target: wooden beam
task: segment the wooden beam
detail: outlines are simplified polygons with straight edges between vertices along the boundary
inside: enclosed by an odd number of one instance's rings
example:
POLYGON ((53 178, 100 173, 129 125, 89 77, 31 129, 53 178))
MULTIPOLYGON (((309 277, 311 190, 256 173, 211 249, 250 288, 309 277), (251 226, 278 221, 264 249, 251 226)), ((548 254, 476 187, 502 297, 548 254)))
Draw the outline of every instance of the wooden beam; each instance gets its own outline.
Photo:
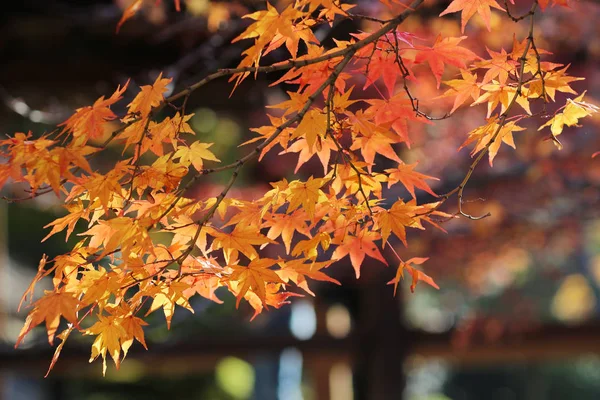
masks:
POLYGON ((431 358, 440 358, 452 363, 462 365, 472 365, 527 362, 542 362, 570 358, 586 354, 600 354, 600 323, 596 322, 577 326, 568 326, 560 325, 542 326, 537 329, 487 340, 480 336, 462 345, 457 345, 457 333, 441 334, 429 334, 421 332, 413 332, 414 344, 411 352, 412 356, 431 358))

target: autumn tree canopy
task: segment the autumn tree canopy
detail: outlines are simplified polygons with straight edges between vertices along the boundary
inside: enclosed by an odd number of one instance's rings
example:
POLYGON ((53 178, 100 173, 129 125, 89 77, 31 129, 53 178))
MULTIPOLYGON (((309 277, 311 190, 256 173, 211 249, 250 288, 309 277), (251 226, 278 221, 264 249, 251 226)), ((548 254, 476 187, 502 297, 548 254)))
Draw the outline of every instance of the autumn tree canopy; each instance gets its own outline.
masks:
MULTIPOLYGON (((548 7, 570 7, 566 0, 526 0, 500 4, 493 0, 454 0, 442 8, 439 18, 458 19, 463 33, 476 13, 490 31, 492 14, 505 14, 506 25, 493 28, 506 30, 524 24, 525 37, 514 36, 512 49, 489 49, 485 55, 472 50, 467 36, 447 37, 440 35, 424 38, 404 28, 405 21, 432 7, 423 1, 382 0, 375 14, 354 13, 357 4, 330 0, 286 0, 257 5, 258 10, 245 15, 246 27, 233 41, 246 44, 237 67, 217 70, 193 84, 165 96, 173 80, 163 74, 140 88, 121 116, 111 109, 132 85, 130 81, 76 111, 51 132, 16 132, 0 142, 0 187, 15 182, 27 183, 30 199, 41 195, 58 196, 64 203, 67 214, 48 225, 48 237, 61 232, 68 238, 82 219, 88 228, 71 252, 49 259, 43 255, 36 275, 22 300, 33 304, 16 345, 35 327, 45 323, 49 342, 60 339, 51 368, 57 360, 63 344, 74 331, 94 337, 90 360, 112 358, 117 367, 135 341, 145 347, 143 318, 156 311, 163 311, 168 326, 177 306, 190 310, 189 297, 199 295, 220 303, 215 291, 221 286, 253 307, 256 314, 269 307, 280 308, 291 296, 314 295, 309 286, 312 280, 340 283, 327 274, 327 267, 348 257, 358 279, 367 257, 395 268, 394 291, 405 276, 413 291, 420 280, 438 289, 434 279, 422 271, 427 256, 405 259, 390 244, 398 241, 409 247, 406 230, 443 229, 443 223, 453 218, 477 220, 487 216, 470 214, 464 201, 472 173, 485 157, 491 166, 498 152, 519 145, 519 134, 531 126, 538 127, 540 140, 550 139, 560 150, 563 127, 578 126, 581 119, 599 110, 570 86, 581 78, 569 75, 569 66, 552 61, 552 48, 541 49, 537 27, 548 7), (270 123, 253 129, 254 138, 242 144, 246 155, 227 165, 191 127, 187 101, 199 88, 216 79, 229 80, 232 97, 241 83, 272 71, 282 74, 273 84, 290 86, 287 99, 264 110, 270 123), (484 109, 479 128, 464 132, 464 146, 470 150, 473 159, 458 185, 445 193, 435 193, 429 185, 434 178, 420 172, 417 163, 406 163, 399 157, 398 148, 411 149, 411 127, 427 124, 435 129, 436 120, 451 119, 457 109, 470 106, 484 109), (242 168, 268 154, 298 154, 293 178, 271 182, 271 189, 251 200, 233 197, 230 193, 242 168), (315 33, 320 26, 331 26, 345 19, 364 21, 366 28, 323 45, 315 33), (229 178, 216 197, 197 198, 189 193, 211 174, 223 174, 229 178), (110 146, 119 146, 124 156, 109 169, 94 168, 93 159, 110 146), (303 165, 316 156, 322 165, 322 173, 313 177, 302 173, 303 165), (33 302, 35 284, 49 276, 54 288, 33 302), (428 98, 416 97, 414 88, 430 79, 434 82, 434 92, 428 98), (406 198, 386 198, 389 188, 402 185, 410 195, 406 198), (427 104, 443 102, 447 112, 432 116, 427 104), (437 198, 434 202, 417 203, 417 189, 437 198), (275 51, 286 56, 278 62, 264 63, 265 56, 275 51), (381 251, 389 245, 396 258, 388 260, 381 251), (556 104, 558 92, 568 95, 566 102, 556 104)), ((125 9, 115 34, 144 7, 155 7, 154 1, 135 0, 125 9)), ((224 3, 216 3, 221 18, 235 18, 223 11, 224 3)), ((173 1, 177 12, 185 12, 185 2, 173 1)))

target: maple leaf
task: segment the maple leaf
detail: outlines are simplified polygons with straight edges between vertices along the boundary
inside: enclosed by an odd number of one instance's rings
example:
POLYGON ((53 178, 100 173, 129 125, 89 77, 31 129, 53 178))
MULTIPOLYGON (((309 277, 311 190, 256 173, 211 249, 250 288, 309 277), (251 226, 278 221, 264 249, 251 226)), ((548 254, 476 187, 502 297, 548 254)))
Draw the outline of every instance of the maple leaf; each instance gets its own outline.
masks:
POLYGON ((320 245, 323 250, 327 250, 332 242, 331 236, 326 232, 320 232, 310 239, 298 242, 292 251, 292 256, 297 256, 303 253, 307 259, 315 259, 318 254, 318 246, 320 245))
POLYGON ((364 68, 367 73, 366 80, 363 90, 374 84, 380 77, 383 81, 390 97, 393 96, 397 78, 402 76, 399 67, 396 62, 396 54, 379 51, 369 59, 368 64, 364 68))
MULTIPOLYGON (((442 16, 450 13, 461 12, 461 29, 463 33, 467 23, 476 12, 480 15, 489 31, 491 31, 490 23, 491 13, 490 7, 503 11, 506 11, 494 0, 453 0, 452 3, 438 16, 442 16)), ((510 0, 513 5, 515 0, 510 0)))
POLYGON ((83 307, 96 302, 101 310, 109 298, 111 294, 117 294, 122 284, 120 277, 116 272, 112 271, 107 272, 105 268, 99 266, 98 269, 94 269, 82 272, 82 277, 77 286, 77 289, 84 294, 80 301, 83 307))
POLYGON ((518 64, 518 63, 510 58, 508 53, 502 48, 500 53, 487 49, 488 54, 491 56, 491 59, 483 60, 474 64, 472 68, 479 69, 487 69, 482 81, 481 84, 485 84, 496 78, 498 78, 499 83, 506 84, 509 76, 509 72, 515 70, 518 64))
POLYGON ((301 93, 293 92, 286 92, 290 99, 282 102, 275 105, 270 105, 266 108, 273 108, 278 109, 285 110, 282 116, 282 118, 292 113, 300 111, 304 106, 309 99, 310 94, 306 92, 301 93))
MULTIPOLYGON (((280 289, 283 284, 277 283, 266 283, 266 289, 265 302, 268 306, 272 306, 278 309, 284 305, 291 303, 287 299, 290 297, 303 297, 303 295, 290 292, 281 292, 280 289)), ((258 295, 251 291, 247 291, 244 297, 255 311, 254 315, 251 317, 250 321, 252 321, 263 311, 263 302, 258 295)))
POLYGON ((49 261, 45 253, 41 258, 38 265, 38 269, 34 278, 33 278, 22 296, 16 311, 20 311, 23 304, 27 300, 27 296, 29 296, 29 300, 30 304, 34 295, 36 285, 41 279, 47 275, 51 271, 45 271, 47 261, 49 261))
POLYGON ((79 306, 79 301, 74 297, 72 293, 45 291, 44 296, 35 302, 33 306, 33 310, 29 313, 16 341, 15 348, 19 346, 24 337, 36 326, 45 321, 47 333, 49 343, 52 345, 54 337, 59 325, 61 316, 74 325, 78 325, 77 314, 77 310, 79 306))
POLYGON ((521 94, 517 95, 517 87, 510 84, 502 84, 494 80, 492 82, 482 86, 481 88, 485 93, 480 96, 476 101, 470 105, 473 106, 487 102, 488 109, 487 116, 489 119, 494 109, 499 105, 501 106, 500 114, 503 114, 506 110, 512 101, 512 99, 516 97, 516 103, 531 116, 531 112, 528 99, 528 91, 525 87, 521 87, 521 94))
POLYGON ((266 283, 284 283, 275 272, 269 268, 277 263, 277 260, 265 258, 251 260, 248 266, 231 265, 233 271, 229 278, 230 281, 236 281, 242 286, 238 288, 236 307, 238 307, 241 300, 248 290, 252 290, 259 298, 264 306, 267 307, 266 296, 266 283))
POLYGON ((480 96, 480 85, 477 81, 477 75, 473 74, 466 70, 461 70, 462 79, 456 79, 448 81, 444 81, 443 83, 451 88, 444 93, 441 97, 456 97, 453 106, 449 114, 453 114, 456 110, 460 106, 471 97, 473 100, 477 100, 480 96))
POLYGON ((185 291, 191 287, 187 282, 177 281, 169 284, 162 284, 156 287, 152 293, 153 301, 146 315, 147 315, 161 308, 163 309, 168 329, 170 328, 172 318, 175 309, 175 305, 178 305, 194 313, 194 311, 184 294, 185 291))
POLYGON ((366 255, 383 263, 387 266, 387 262, 381 253, 374 241, 381 239, 380 235, 376 232, 369 231, 362 229, 356 236, 348 234, 345 235, 336 248, 332 256, 332 260, 339 260, 348 255, 350 256, 351 263, 355 271, 357 280, 360 276, 360 268, 366 255))
POLYGON ((332 102, 332 107, 334 111, 342 113, 350 106, 355 103, 361 100, 351 100, 349 99, 354 89, 354 85, 347 90, 343 91, 336 91, 333 97, 332 102))
POLYGON ((185 165, 192 164, 196 170, 200 172, 203 168, 203 160, 207 160, 221 162, 209 149, 214 143, 201 143, 196 141, 188 147, 182 146, 178 148, 173 157, 176 158, 180 158, 180 162, 185 165))
MULTIPOLYGON (((290 52, 295 52, 300 39, 304 39, 311 36, 299 34, 295 27, 294 21, 306 14, 296 9, 291 5, 287 6, 280 15, 277 9, 267 2, 267 10, 256 11, 243 17, 255 20, 243 33, 232 40, 232 43, 245 39, 254 39, 254 45, 247 49, 241 54, 244 56, 238 67, 258 66, 264 49, 275 40, 277 44, 269 48, 269 52, 273 50, 284 43, 290 52)), ((236 80, 234 89, 249 75, 249 71, 232 75, 229 81, 236 80)), ((297 54, 291 54, 295 57, 297 54)))
POLYGON ((406 232, 405 227, 418 227, 422 229, 420 226, 415 225, 415 215, 418 209, 418 207, 414 201, 407 203, 401 200, 397 200, 389 210, 382 210, 374 216, 381 231, 382 242, 385 244, 392 232, 407 246, 406 237, 406 232))
MULTIPOLYGON (((172 78, 162 78, 162 74, 161 72, 155 81, 152 85, 146 85, 142 86, 140 91, 128 106, 130 115, 134 115, 139 114, 143 117, 147 117, 152 109, 153 108, 158 106, 163 102, 164 98, 163 94, 168 91, 167 87, 171 82, 172 78)), ((125 122, 127 122, 127 118, 125 122)))
POLYGON ((49 367, 44 377, 47 378, 50 372, 53 368, 58 360, 63 347, 70 334, 70 333, 76 328, 72 325, 65 329, 56 337, 62 341, 56 348, 49 367))
POLYGON ((395 278, 388 282, 388 284, 394 284, 394 296, 396 295, 398 283, 404 276, 404 270, 408 270, 412 277, 412 282, 410 288, 413 293, 419 280, 426 283, 439 290, 439 286, 434 282, 432 278, 421 271, 413 267, 413 265, 420 265, 429 259, 427 258, 414 257, 410 259, 405 262, 401 262, 397 270, 395 278))
POLYGON ((325 180, 321 178, 314 179, 312 176, 305 182, 297 180, 290 182, 288 189, 289 193, 287 199, 289 202, 288 213, 293 211, 300 206, 304 209, 310 218, 313 218, 316 204, 317 204, 324 200, 324 194, 320 189, 323 185, 325 180))
POLYGON ((332 186, 335 191, 340 191, 343 186, 351 193, 355 194, 360 192, 362 187, 362 191, 367 198, 372 194, 380 198, 381 196, 382 187, 381 182, 385 181, 386 177, 380 174, 375 174, 371 175, 364 170, 365 162, 353 161, 356 170, 349 165, 337 165, 337 175, 333 181, 332 186))
POLYGON ((89 335, 97 335, 92 346, 92 350, 89 362, 94 361, 98 356, 102 356, 103 360, 103 375, 105 375, 107 367, 106 362, 106 353, 110 355, 118 369, 120 366, 121 338, 126 336, 126 330, 121 326, 120 319, 116 316, 108 316, 98 315, 98 321, 85 332, 89 335))
POLYGON ((418 46, 414 48, 418 51, 415 57, 415 63, 422 63, 427 61, 432 72, 436 79, 438 90, 441 83, 441 79, 444 72, 444 64, 449 64, 462 69, 466 69, 466 63, 479 58, 475 53, 468 49, 459 45, 460 42, 467 38, 466 36, 458 37, 449 37, 443 38, 439 34, 434 44, 432 47, 418 46))
POLYGON ((144 348, 147 349, 144 333, 142 326, 149 325, 140 318, 134 316, 130 314, 121 320, 121 326, 125 331, 125 335, 121 337, 121 347, 124 354, 123 359, 127 354, 129 349, 133 343, 134 339, 141 343, 144 348))
POLYGON ((325 136, 327 127, 327 118, 326 114, 322 112, 322 110, 314 108, 307 112, 306 114, 295 130, 290 139, 294 139, 300 137, 304 137, 308 145, 310 151, 312 151, 318 136, 322 138, 325 136))
POLYGON ((364 100, 371 106, 363 113, 361 109, 355 114, 348 112, 349 120, 355 129, 367 136, 371 135, 373 131, 384 129, 385 126, 390 126, 397 133, 401 140, 410 148, 410 139, 408 133, 408 121, 415 121, 430 124, 432 122, 420 117, 415 113, 411 102, 403 91, 399 93, 388 99, 370 99, 364 100), (372 118, 372 122, 368 119, 372 118))
POLYGON ((281 236, 286 249, 286 253, 289 254, 294 232, 297 232, 307 237, 311 237, 310 231, 306 223, 306 212, 301 209, 295 211, 292 215, 284 214, 273 214, 268 217, 264 225, 270 228, 266 235, 269 239, 274 240, 281 236))
POLYGON ((487 124, 479 127, 470 132, 467 140, 460 146, 459 150, 476 140, 476 145, 471 154, 472 156, 485 148, 493 138, 495 138, 493 143, 490 144, 488 149, 489 161, 491 167, 493 165, 493 161, 502 143, 505 143, 515 149, 515 146, 512 132, 521 131, 525 130, 525 128, 516 125, 515 121, 504 123, 501 128, 496 117, 489 119, 487 124))
POLYGON ((406 188, 414 199, 416 199, 415 190, 415 186, 420 189, 421 189, 434 196, 438 197, 424 180, 429 179, 438 180, 440 179, 414 171, 414 169, 418 163, 408 164, 399 163, 397 167, 393 169, 386 169, 385 172, 388 173, 388 188, 400 181, 406 188))
POLYGON ((143 4, 144 0, 133 0, 129 6, 124 10, 121 18, 118 23, 116 29, 117 34, 124 23, 135 15, 141 8, 143 4))
POLYGON ((260 204, 255 201, 243 201, 232 201, 230 206, 237 208, 239 211, 229 219, 229 221, 223 226, 240 225, 246 225, 251 226, 259 230, 261 227, 262 218, 264 215, 260 204))
POLYGON ((355 137, 352 145, 349 149, 354 150, 360 149, 362 155, 367 165, 367 169, 371 174, 374 163, 375 154, 381 154, 387 158, 397 162, 401 162, 395 151, 390 145, 399 142, 397 136, 384 129, 376 129, 360 136, 355 137))
MULTIPOLYGON (((299 85, 298 92, 308 93, 310 95, 314 94, 319 87, 330 78, 332 72, 336 67, 339 61, 337 57, 317 63, 311 64, 297 68, 291 69, 279 79, 269 86, 275 86, 283 82, 290 84, 295 84, 299 85)), ((307 54, 297 58, 297 61, 322 57, 336 50, 335 48, 325 52, 322 46, 308 45, 308 49, 307 54)), ((351 78, 351 74, 342 71, 338 76, 334 83, 335 89, 340 92, 344 92, 346 87, 346 81, 351 78)))
POLYGON ((306 19, 294 25, 288 30, 283 33, 279 31, 275 34, 267 48, 263 52, 263 56, 280 47, 284 42, 287 49, 293 58, 296 58, 298 53, 298 46, 301 40, 307 45, 318 44, 319 42, 310 27, 316 23, 310 19, 306 19))
POLYGON ((113 199, 120 196, 122 192, 120 183, 120 179, 132 168, 128 164, 128 160, 124 160, 117 163, 114 168, 105 175, 97 173, 93 173, 88 177, 83 179, 80 185, 72 189, 66 200, 67 202, 77 197, 82 193, 87 191, 87 197, 91 200, 98 199, 103 208, 106 210, 113 199))
POLYGON ((145 166, 142 170, 134 179, 134 183, 139 193, 148 187, 154 188, 156 190, 162 189, 166 192, 169 192, 178 187, 181 180, 188 172, 188 168, 184 164, 174 162, 172 157, 168 154, 160 157, 149 167, 145 166))
POLYGON ((562 149, 562 145, 556 137, 561 134, 565 126, 577 126, 579 119, 592 115, 600 110, 597 106, 591 104, 583 101, 586 92, 584 91, 581 95, 574 99, 568 99, 566 105, 562 111, 554 115, 551 119, 541 126, 539 127, 538 131, 543 129, 545 127, 549 126, 551 130, 551 138, 555 144, 560 149, 562 149))
MULTIPOLYGON (((219 276, 208 273, 207 274, 189 277, 190 281, 190 287, 189 291, 193 291, 203 297, 215 302, 216 303, 221 304, 224 302, 216 296, 216 290, 223 285, 219 276)), ((187 296, 191 297, 192 293, 187 294, 183 293, 187 296)))
MULTIPOLYGON (((259 136, 251 139, 241 144, 240 146, 246 145, 261 140, 268 140, 277 130, 279 126, 283 125, 286 121, 285 117, 278 118, 267 114, 267 116, 272 124, 258 128, 252 128, 250 130, 259 134, 259 136)), ((288 142, 294 129, 289 127, 283 130, 276 139, 272 141, 266 146, 262 150, 258 158, 260 162, 265 154, 278 144, 285 149, 288 147, 288 142)))
POLYGON ((315 280, 331 282, 341 286, 341 283, 325 274, 320 270, 330 266, 333 261, 319 262, 312 261, 314 262, 305 263, 306 259, 296 259, 292 260, 279 260, 278 262, 281 267, 280 270, 275 271, 280 278, 286 283, 291 281, 311 295, 316 296, 308 287, 307 277, 315 280))
POLYGON ((296 173, 302 165, 311 159, 316 154, 323 167, 324 175, 326 175, 328 170, 330 157, 332 151, 337 151, 338 149, 335 143, 329 137, 318 141, 317 151, 311 151, 310 147, 308 146, 305 138, 300 138, 289 146, 287 149, 278 154, 295 153, 299 153, 299 155, 296 167, 294 171, 296 173))
POLYGON ((66 242, 74 229, 77 222, 82 218, 88 220, 89 210, 83 206, 82 200, 78 200, 77 202, 65 205, 65 208, 70 212, 65 217, 59 218, 44 226, 44 228, 53 227, 50 233, 42 239, 42 243, 51 236, 68 228, 65 240, 66 242))
POLYGON ((218 232, 214 232, 213 248, 217 250, 222 248, 225 259, 228 264, 234 263, 238 259, 239 251, 251 260, 257 258, 258 254, 253 245, 261 245, 275 242, 256 231, 256 228, 251 226, 237 225, 231 233, 218 232))
POLYGON ((543 82, 539 77, 530 83, 529 88, 530 93, 541 97, 545 91, 546 95, 554 101, 556 92, 558 91, 563 93, 578 94, 568 85, 573 82, 585 79, 566 75, 566 71, 569 66, 568 64, 565 68, 555 71, 546 72, 544 75, 543 82))
POLYGON ((106 122, 117 118, 116 114, 109 107, 119 101, 129 85, 129 80, 123 87, 119 86, 113 94, 108 99, 104 99, 104 96, 100 97, 93 105, 77 109, 71 117, 57 126, 64 126, 64 131, 70 131, 75 138, 83 136, 87 139, 93 139, 103 137, 106 122))
MULTIPOLYGON (((558 5, 563 7, 570 8, 568 1, 570 0, 552 0, 552 6, 558 5)), ((539 0, 539 3, 543 11, 545 10, 550 2, 550 0, 539 0)))

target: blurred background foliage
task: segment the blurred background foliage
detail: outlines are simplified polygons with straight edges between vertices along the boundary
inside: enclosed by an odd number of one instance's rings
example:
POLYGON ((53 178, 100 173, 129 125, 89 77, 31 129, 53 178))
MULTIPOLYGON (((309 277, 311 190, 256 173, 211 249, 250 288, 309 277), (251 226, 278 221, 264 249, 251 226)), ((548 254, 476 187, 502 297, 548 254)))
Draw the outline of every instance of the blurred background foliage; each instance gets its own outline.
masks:
MULTIPOLYGON (((50 194, 27 202, 0 203, 0 393, 3 399, 286 399, 526 399, 600 398, 600 212, 600 159, 590 156, 600 150, 599 119, 587 119, 583 128, 565 130, 562 152, 532 128, 516 137, 517 149, 501 149, 493 168, 480 164, 467 190, 469 213, 493 215, 481 221, 453 220, 442 224, 447 233, 434 230, 411 232, 408 249, 396 244, 403 257, 430 255, 426 270, 442 288, 439 292, 422 284, 413 295, 406 287, 396 299, 387 285, 394 271, 375 264, 365 267, 360 281, 355 280, 350 266, 332 266, 333 276, 344 285, 314 283, 316 298, 294 299, 291 306, 263 313, 250 323, 252 312, 245 304, 236 311, 233 296, 221 292, 222 306, 201 298, 192 303, 195 315, 178 309, 169 332, 157 314, 146 330, 150 351, 133 350, 119 372, 112 370, 101 380, 98 364, 87 365, 87 338, 73 338, 50 377, 42 379, 52 354, 42 333, 18 350, 11 348, 25 316, 15 310, 43 252, 51 257, 68 251, 79 238, 72 236, 66 244, 59 234, 40 244, 47 232, 42 227, 62 214, 61 201, 50 194)), ((38 136, 66 119, 75 108, 91 103, 131 77, 138 86, 152 81, 160 71, 175 80, 171 90, 188 85, 216 68, 235 66, 245 43, 229 43, 248 23, 238 17, 262 6, 253 0, 229 1, 187 0, 181 13, 175 12, 171 1, 150 2, 138 17, 126 23, 118 35, 113 31, 128 0, 26 0, 4 4, 0 20, 0 115, 3 133, 32 130, 38 136)), ((248 150, 236 146, 251 137, 249 129, 266 123, 265 106, 281 102, 286 86, 269 87, 280 74, 245 81, 230 99, 231 85, 224 80, 213 82, 191 97, 187 108, 195 110, 191 125, 223 162, 232 162, 248 150)), ((590 103, 600 104, 600 46, 600 4, 583 0, 572 3, 573 10, 549 8, 538 20, 536 43, 554 53, 552 61, 570 65, 571 75, 587 78, 574 84, 578 92, 587 89, 590 103)), ((467 148, 457 152, 466 135, 486 114, 481 107, 464 107, 456 117, 432 125, 411 127, 412 149, 396 148, 406 163, 419 162, 421 172, 441 178, 434 190, 440 194, 456 186, 471 163, 467 148)), ((513 34, 521 40, 526 34, 525 24, 516 24, 494 11, 490 34, 479 19, 467 27, 468 43, 478 54, 512 48, 513 34)), ((251 200, 273 180, 291 176, 298 156, 271 153, 259 164, 249 165, 234 191, 251 200)), ((432 1, 401 26, 421 38, 461 35, 457 18, 436 18, 447 2, 432 1)), ((347 37, 349 32, 375 27, 370 23, 346 20, 331 27, 318 27, 317 36, 324 42, 347 37)), ((433 80, 424 79, 412 90, 421 100, 439 95, 433 80)), ((221 178, 215 174, 210 183, 194 188, 190 195, 206 197, 217 193, 221 178)), ((357 0, 356 12, 375 15, 385 9, 379 1, 357 0)), ((452 105, 440 99, 421 103, 433 114, 444 114, 452 105)), ((117 146, 93 166, 99 170, 122 155, 117 146)), ((320 175, 322 170, 315 158, 299 173, 320 175)), ((13 187, 1 194, 11 198, 24 196, 24 187, 13 187)), ((264 64, 281 60, 286 54, 274 52, 265 57, 264 64)), ((528 8, 526 4, 514 6, 515 14, 528 8)), ((386 194, 391 198, 408 195, 399 191, 386 194)), ((425 195, 418 202, 433 200, 425 195)))

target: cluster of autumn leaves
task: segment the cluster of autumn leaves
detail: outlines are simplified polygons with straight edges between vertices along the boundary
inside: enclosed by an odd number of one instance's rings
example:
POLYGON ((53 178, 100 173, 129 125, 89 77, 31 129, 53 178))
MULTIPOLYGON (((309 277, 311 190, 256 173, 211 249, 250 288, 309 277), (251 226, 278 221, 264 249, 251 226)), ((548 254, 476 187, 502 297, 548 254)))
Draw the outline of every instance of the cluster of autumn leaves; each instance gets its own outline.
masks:
MULTIPOLYGON (((38 273, 24 297, 32 297, 37 281, 51 276, 54 288, 34 302, 16 345, 36 326, 44 323, 51 344, 65 319, 53 365, 69 333, 75 330, 95 337, 91 359, 112 357, 117 367, 135 339, 145 347, 142 316, 161 310, 169 325, 176 305, 194 312, 188 300, 196 294, 221 303, 215 291, 223 286, 240 301, 244 299, 259 313, 268 306, 279 307, 300 290, 312 295, 310 280, 338 282, 324 272, 333 263, 348 257, 358 277, 366 256, 388 265, 380 249, 397 239, 406 245, 406 228, 423 229, 426 222, 438 226, 433 217, 452 217, 438 209, 454 190, 433 203, 417 204, 416 188, 437 197, 426 181, 434 178, 415 171, 416 164, 405 164, 395 151, 401 143, 410 146, 409 125, 434 121, 419 108, 409 89, 423 71, 431 71, 439 86, 449 88, 439 96, 455 99, 448 116, 471 99, 471 105, 487 105, 487 118, 483 125, 469 133, 463 146, 474 144, 473 153, 488 154, 491 164, 502 143, 515 147, 512 133, 524 130, 517 123, 533 117, 530 102, 554 102, 556 92, 576 94, 569 84, 578 79, 567 75, 567 67, 539 59, 548 53, 536 47, 531 37, 515 42, 511 51, 490 52, 484 59, 460 44, 465 37, 439 37, 429 46, 410 33, 397 30, 399 24, 423 2, 417 0, 395 19, 382 22, 379 31, 358 33, 326 50, 312 32, 315 26, 351 16, 352 5, 326 0, 299 0, 280 11, 268 3, 266 9, 246 16, 253 21, 236 40, 249 39, 254 42, 243 54, 239 68, 228 72, 236 86, 250 75, 261 72, 261 56, 284 46, 291 57, 274 68, 289 70, 277 81, 297 85, 286 101, 270 107, 269 124, 254 130, 257 136, 244 144, 255 147, 246 157, 225 166, 188 124, 192 115, 185 112, 185 101, 191 92, 164 98, 170 79, 159 76, 153 84, 142 87, 120 118, 110 108, 121 100, 129 84, 120 87, 108 98, 101 97, 92 105, 78 109, 57 131, 35 138, 22 132, 0 142, 1 154, 8 161, 0 165, 0 187, 9 180, 27 183, 33 196, 52 191, 64 197, 67 215, 49 224, 49 236, 66 230, 67 239, 82 219, 89 226, 71 252, 40 263, 38 273), (250 201, 227 196, 241 168, 255 157, 260 158, 273 149, 282 153, 298 153, 297 169, 316 155, 323 166, 323 176, 276 181, 262 197, 250 201), (204 199, 186 198, 186 190, 212 173, 229 174, 229 182, 218 196, 204 199), (106 172, 92 169, 90 162, 95 154, 118 142, 128 156, 106 172), (404 186, 411 199, 384 198, 384 187, 404 186), (458 78, 442 81, 447 64, 459 68, 458 78), (373 86, 379 95, 375 98, 361 98, 358 82, 366 89, 373 86), (105 138, 106 125, 118 120, 122 127, 105 138), (169 103, 177 110, 170 117, 157 118, 169 103), (515 103, 522 109, 508 116, 515 103), (173 99, 183 99, 183 105, 176 106, 173 99)), ((575 126, 579 119, 597 110, 580 96, 570 100, 539 128, 549 126, 555 142, 565 126, 575 126)), ((455 0, 444 13, 463 11, 463 28, 476 9, 489 24, 489 6, 501 9, 494 1, 455 0)), ((412 278, 412 291, 419 280, 437 287, 418 267, 426 258, 398 259, 394 290, 406 273, 412 278)))

